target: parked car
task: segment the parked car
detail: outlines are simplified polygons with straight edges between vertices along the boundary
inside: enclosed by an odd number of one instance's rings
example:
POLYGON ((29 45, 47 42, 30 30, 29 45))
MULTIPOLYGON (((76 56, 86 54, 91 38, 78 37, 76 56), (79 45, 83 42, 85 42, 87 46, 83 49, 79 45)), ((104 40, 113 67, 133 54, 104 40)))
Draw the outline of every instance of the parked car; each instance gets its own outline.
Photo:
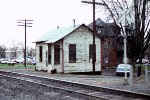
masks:
POLYGON ((36 65, 36 63, 34 59, 30 59, 32 60, 27 61, 27 64, 36 65))
MULTIPOLYGON (((36 65, 36 62, 34 58, 28 58, 30 57, 26 58, 26 64, 31 65, 36 65)), ((24 65, 24 60, 23 63, 24 65)))
POLYGON ((127 72, 128 76, 130 73, 131 65, 127 64, 126 65, 124 64, 119 64, 116 69, 116 75, 124 74, 123 75, 125 74, 126 66, 127 68, 127 72))
MULTIPOLYGON (((142 64, 148 64, 149 62, 149 60, 145 58, 142 59, 142 64)), ((135 62, 138 64, 139 64, 139 59, 135 62)))
POLYGON ((17 62, 13 59, 9 60, 8 60, 7 64, 10 65, 15 65, 16 63, 17 62))
POLYGON ((20 57, 16 59, 16 63, 23 63, 24 62, 24 58, 23 58, 20 57))
POLYGON ((14 57, 12 57, 10 58, 9 59, 10 62, 15 62, 16 64, 16 58, 14 57))
POLYGON ((1 64, 7 64, 8 63, 8 59, 3 59, 1 62, 1 64))
POLYGON ((0 64, 1 62, 2 61, 6 58, 0 58, 0 64))

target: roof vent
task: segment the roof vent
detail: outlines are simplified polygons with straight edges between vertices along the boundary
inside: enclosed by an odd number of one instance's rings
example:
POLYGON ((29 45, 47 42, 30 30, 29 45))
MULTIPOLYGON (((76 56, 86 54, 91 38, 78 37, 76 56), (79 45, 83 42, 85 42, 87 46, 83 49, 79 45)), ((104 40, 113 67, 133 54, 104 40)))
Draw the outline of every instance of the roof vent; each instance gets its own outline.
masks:
POLYGON ((59 26, 57 26, 57 29, 59 29, 59 26))
POLYGON ((75 21, 77 20, 73 19, 74 25, 75 28, 75 21))

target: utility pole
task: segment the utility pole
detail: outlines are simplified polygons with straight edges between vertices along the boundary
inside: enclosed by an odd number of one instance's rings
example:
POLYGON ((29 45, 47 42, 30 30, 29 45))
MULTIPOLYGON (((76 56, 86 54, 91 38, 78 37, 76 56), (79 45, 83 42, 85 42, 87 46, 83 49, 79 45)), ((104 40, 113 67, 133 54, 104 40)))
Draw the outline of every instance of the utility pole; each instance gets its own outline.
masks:
POLYGON ((93 75, 95 75, 95 69, 96 55, 96 47, 95 42, 96 28, 95 15, 95 7, 96 3, 98 5, 103 5, 105 4, 95 2, 95 0, 91 1, 93 2, 87 1, 81 1, 82 3, 86 3, 94 5, 93 6, 93 56, 92 60, 93 68, 93 75))
POLYGON ((20 26, 24 26, 25 28, 25 43, 24 56, 24 65, 26 68, 26 27, 33 27, 31 25, 33 20, 28 20, 24 19, 26 20, 18 20, 17 22, 19 27, 20 26))
POLYGON ((95 0, 92 1, 94 2, 82 1, 82 3, 86 3, 93 4, 93 55, 92 59, 93 69, 93 75, 95 75, 95 66, 96 58, 95 45, 95 36, 96 30, 95 17, 95 0))
POLYGON ((93 0, 93 61, 92 59, 93 67, 93 75, 95 75, 95 69, 96 55, 96 49, 95 51, 96 47, 95 44, 95 40, 96 28, 95 15, 95 0, 93 0))

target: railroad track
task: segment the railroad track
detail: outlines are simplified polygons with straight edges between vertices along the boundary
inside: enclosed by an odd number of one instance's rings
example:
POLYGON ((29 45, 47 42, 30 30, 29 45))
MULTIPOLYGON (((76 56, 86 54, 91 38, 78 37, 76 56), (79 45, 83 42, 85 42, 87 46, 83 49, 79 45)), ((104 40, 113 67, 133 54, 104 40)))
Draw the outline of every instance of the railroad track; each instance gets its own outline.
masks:
POLYGON ((64 93, 68 95, 72 95, 73 97, 82 98, 81 100, 128 100, 126 99, 133 100, 148 100, 149 97, 150 99, 150 95, 144 94, 133 92, 126 91, 114 89, 101 87, 92 86, 92 85, 81 84, 81 83, 65 81, 57 79, 49 78, 38 76, 26 74, 14 72, 4 71, 0 71, 0 75, 7 78, 15 80, 20 81, 23 83, 30 84, 39 85, 44 87, 51 88, 56 91, 58 91, 62 93, 64 93))

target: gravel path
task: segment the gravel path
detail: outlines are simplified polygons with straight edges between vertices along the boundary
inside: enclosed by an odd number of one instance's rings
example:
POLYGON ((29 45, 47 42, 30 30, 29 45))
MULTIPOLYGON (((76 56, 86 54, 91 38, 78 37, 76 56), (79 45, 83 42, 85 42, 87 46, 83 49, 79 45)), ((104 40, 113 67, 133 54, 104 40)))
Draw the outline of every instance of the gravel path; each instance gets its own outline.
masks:
POLYGON ((24 83, 12 80, 13 79, 6 78, 2 76, 0 76, 0 100, 84 100, 86 99, 77 97, 67 94, 59 92, 53 89, 37 85, 29 84, 28 83, 24 84, 24 83))
POLYGON ((63 95, 59 93, 52 91, 48 90, 50 91, 46 91, 46 90, 39 87, 29 85, 29 84, 24 85, 17 82, 6 79, 2 77, 0 77, 0 100, 58 100, 63 97, 63 95))
MULTIPOLYGON (((150 95, 150 77, 149 76, 149 81, 147 84, 145 81, 143 76, 141 79, 134 83, 130 85, 126 85, 125 87, 124 82, 124 77, 112 76, 96 75, 79 75, 63 74, 64 75, 60 74, 50 74, 46 72, 37 72, 31 69, 12 69, 8 71, 11 71, 23 73, 36 75, 46 77, 58 79, 69 81, 77 82, 87 84, 99 86, 108 87, 118 89, 137 92, 140 93, 142 93, 150 95)), ((135 77, 134 77, 134 78, 138 79, 135 77)))

